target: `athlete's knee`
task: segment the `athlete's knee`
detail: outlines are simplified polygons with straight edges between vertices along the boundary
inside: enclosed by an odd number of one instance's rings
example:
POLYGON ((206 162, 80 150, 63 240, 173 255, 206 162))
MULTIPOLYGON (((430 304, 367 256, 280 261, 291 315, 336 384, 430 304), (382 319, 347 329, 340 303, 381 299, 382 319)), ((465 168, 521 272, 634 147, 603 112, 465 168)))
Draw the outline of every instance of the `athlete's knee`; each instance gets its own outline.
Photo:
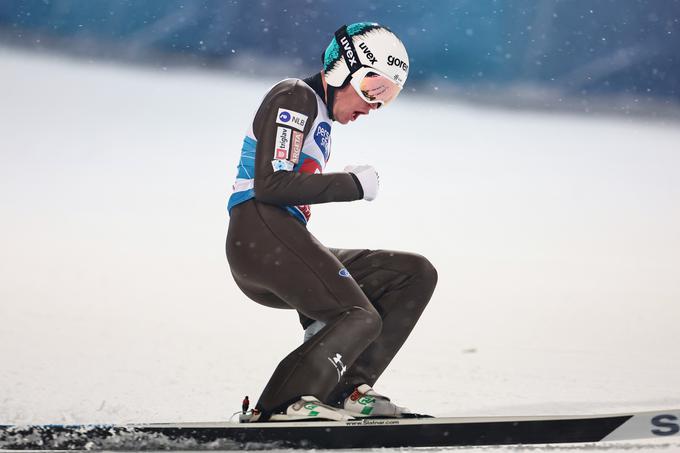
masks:
POLYGON ((434 290, 438 281, 438 274, 436 269, 432 263, 428 259, 423 256, 419 255, 421 259, 421 262, 418 268, 419 274, 424 281, 434 290))
MULTIPOLYGON (((429 303, 437 283, 438 277, 436 269, 428 259, 421 255, 417 254, 410 254, 409 259, 410 282, 411 288, 409 292, 411 298, 403 301, 405 307, 413 314, 417 315, 416 320, 429 303)), ((408 323, 414 320, 406 316, 403 323, 408 323)))
POLYGON ((380 315, 373 307, 367 308, 357 306, 353 306, 346 311, 347 321, 348 333, 372 340, 373 340, 379 336, 382 330, 383 321, 380 315))
POLYGON ((424 292, 432 292, 436 286, 438 279, 438 274, 436 269, 432 263, 425 257, 419 254, 408 254, 408 262, 409 272, 414 282, 418 282, 421 286, 424 292))
POLYGON ((303 343, 304 343, 316 336, 327 324, 333 324, 338 323, 342 325, 339 327, 348 332, 352 332, 363 337, 368 337, 372 339, 380 334, 382 327, 382 319, 375 309, 368 310, 358 306, 352 306, 336 316, 335 319, 324 322, 319 320, 315 321, 305 329, 304 334, 303 343))

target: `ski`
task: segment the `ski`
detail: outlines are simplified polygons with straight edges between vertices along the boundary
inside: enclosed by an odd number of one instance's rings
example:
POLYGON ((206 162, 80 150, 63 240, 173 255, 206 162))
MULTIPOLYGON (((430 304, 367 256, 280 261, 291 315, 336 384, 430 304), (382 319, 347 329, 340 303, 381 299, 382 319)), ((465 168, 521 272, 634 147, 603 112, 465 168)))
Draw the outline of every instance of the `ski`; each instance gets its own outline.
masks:
POLYGON ((590 443, 597 442, 680 437, 680 410, 582 416, 501 417, 385 419, 367 418, 340 422, 322 421, 249 423, 209 422, 166 424, 98 425, 66 425, 0 426, 0 449, 13 450, 96 449, 119 450, 152 449, 267 449, 275 448, 324 449, 474 446, 527 444, 590 443))

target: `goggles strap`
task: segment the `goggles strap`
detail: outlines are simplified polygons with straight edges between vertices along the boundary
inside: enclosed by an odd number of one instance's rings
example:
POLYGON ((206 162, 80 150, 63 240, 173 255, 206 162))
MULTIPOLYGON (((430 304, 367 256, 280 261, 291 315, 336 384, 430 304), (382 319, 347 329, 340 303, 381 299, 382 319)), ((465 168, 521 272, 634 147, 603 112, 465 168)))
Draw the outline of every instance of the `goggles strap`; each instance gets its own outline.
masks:
POLYGON ((359 61, 359 56, 350 37, 347 32, 347 26, 344 25, 335 32, 335 38, 339 46, 340 51, 349 70, 349 78, 364 65, 359 61))

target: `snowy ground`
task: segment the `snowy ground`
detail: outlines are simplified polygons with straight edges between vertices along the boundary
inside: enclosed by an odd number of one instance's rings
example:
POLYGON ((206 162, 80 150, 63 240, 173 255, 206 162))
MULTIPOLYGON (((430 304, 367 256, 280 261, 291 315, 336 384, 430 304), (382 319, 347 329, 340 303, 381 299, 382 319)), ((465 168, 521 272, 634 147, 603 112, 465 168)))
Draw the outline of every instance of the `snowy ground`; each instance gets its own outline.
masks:
MULTIPOLYGON (((625 119, 495 110, 427 100, 406 92, 393 106, 345 127, 336 125, 329 172, 351 163, 371 163, 381 171, 381 192, 377 201, 315 206, 309 229, 328 246, 402 249, 423 253, 439 268, 440 284, 421 322, 376 388, 417 411, 449 416, 577 414, 680 407, 680 125, 625 119)), ((255 399, 279 360, 299 343, 302 334, 293 312, 267 309, 245 299, 229 276, 223 246, 228 219, 225 208, 246 123, 271 81, 236 79, 224 74, 134 69, 18 53, 0 47, 0 423, 193 421, 225 419, 238 408, 245 393, 255 399)), ((614 450, 647 449, 680 450, 679 441, 617 445, 614 450)), ((481 451, 516 451, 504 448, 481 451)))

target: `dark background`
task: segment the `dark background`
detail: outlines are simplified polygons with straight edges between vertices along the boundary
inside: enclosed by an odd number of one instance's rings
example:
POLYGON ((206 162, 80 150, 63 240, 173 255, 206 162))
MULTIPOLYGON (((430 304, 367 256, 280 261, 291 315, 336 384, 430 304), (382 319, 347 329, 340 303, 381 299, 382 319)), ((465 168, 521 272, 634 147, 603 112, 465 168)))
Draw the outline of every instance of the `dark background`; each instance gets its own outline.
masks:
POLYGON ((408 89, 425 94, 448 94, 486 99, 503 99, 515 104, 532 103, 551 108, 575 106, 586 111, 596 104, 618 111, 645 110, 652 113, 680 103, 680 1, 596 0, 447 0, 396 2, 380 1, 342 1, 96 0, 29 0, 0 2, 0 44, 62 52, 94 59, 108 59, 171 67, 186 65, 228 70, 241 74, 280 77, 306 75, 319 68, 320 56, 339 24, 373 20, 391 27, 405 42, 412 61, 408 89))

